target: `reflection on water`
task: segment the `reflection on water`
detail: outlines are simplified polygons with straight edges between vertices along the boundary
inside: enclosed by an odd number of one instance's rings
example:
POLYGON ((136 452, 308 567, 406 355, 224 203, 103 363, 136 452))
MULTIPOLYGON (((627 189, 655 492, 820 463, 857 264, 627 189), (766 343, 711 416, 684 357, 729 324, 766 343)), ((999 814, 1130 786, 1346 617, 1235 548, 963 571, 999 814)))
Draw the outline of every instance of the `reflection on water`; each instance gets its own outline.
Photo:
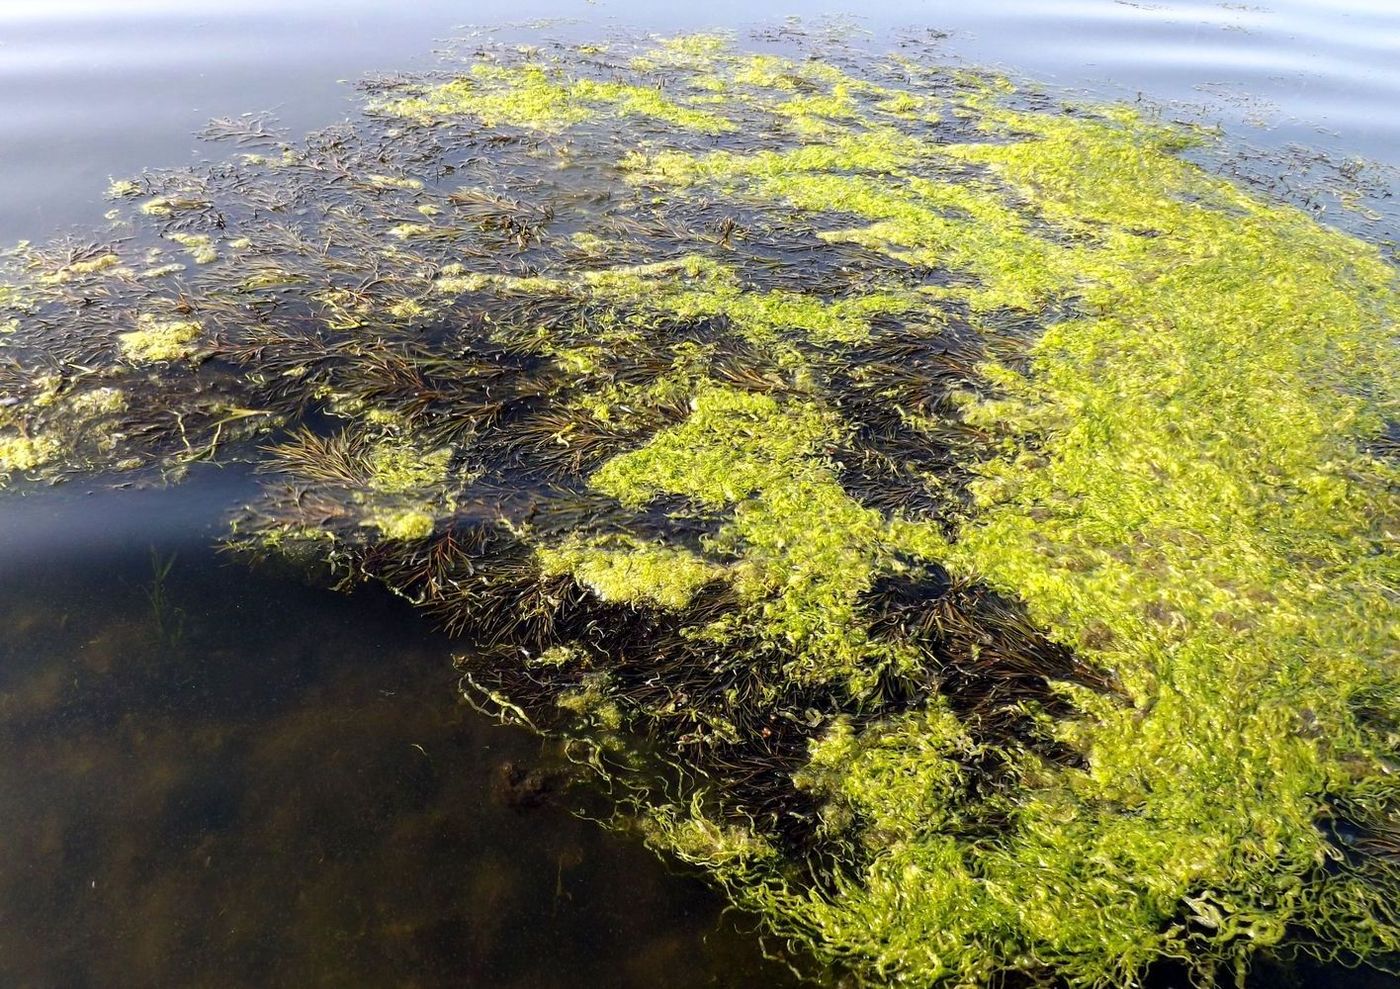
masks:
POLYGON ((0 586, 0 983, 6 986, 257 986, 292 985, 675 986, 783 984, 787 971, 763 960, 756 940, 721 918, 719 899, 697 882, 668 874, 649 851, 570 814, 559 792, 557 761, 526 733, 490 724, 459 701, 446 640, 426 634, 406 606, 384 594, 339 595, 224 560, 192 543, 146 548, 138 522, 161 517, 173 502, 168 494, 70 499, 64 510, 23 520, 57 542, 92 515, 133 520, 132 528, 50 562, 6 556, 17 526, 0 539, 7 577, 0 586))
MULTIPOLYGON (((791 14, 811 23, 844 6, 817 0, 795 0, 769 8, 738 0, 693 4, 660 4, 623 0, 427 0, 411 5, 374 0, 261 0, 233 5, 213 0, 5 0, 0 11, 0 240, 44 239, 62 226, 99 223, 104 207, 97 198, 109 178, 189 161, 193 134, 213 117, 273 108, 294 134, 317 128, 350 112, 352 95, 344 80, 423 65, 434 39, 462 32, 464 22, 481 25, 545 21, 533 31, 536 40, 597 38, 612 30, 668 31, 762 26, 781 34, 791 14)), ((1144 96, 1210 122, 1221 121, 1239 138, 1277 148, 1296 143, 1400 166, 1400 62, 1400 8, 1390 0, 1003 0, 982 5, 942 0, 888 0, 881 4, 846 5, 843 33, 898 31, 940 38, 950 57, 1004 68, 1015 74, 1117 100, 1144 96)))

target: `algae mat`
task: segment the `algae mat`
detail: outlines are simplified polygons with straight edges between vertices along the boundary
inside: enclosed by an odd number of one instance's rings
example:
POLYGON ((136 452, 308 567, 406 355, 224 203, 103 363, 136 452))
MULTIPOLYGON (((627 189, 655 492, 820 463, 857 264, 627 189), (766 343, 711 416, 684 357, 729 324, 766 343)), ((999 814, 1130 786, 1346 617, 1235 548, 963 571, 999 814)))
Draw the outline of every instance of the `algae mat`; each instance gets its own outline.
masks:
POLYGON ((14 488, 76 476, 174 484, 193 461, 254 464, 263 492, 231 521, 230 547, 252 558, 281 555, 348 583, 379 581, 463 636, 463 687, 489 712, 557 735, 611 796, 609 821, 703 871, 776 932, 857 983, 1125 985, 1168 963, 1205 982, 1239 978, 1258 951, 1385 965, 1400 949, 1400 691, 1396 655, 1396 267, 1378 248, 1210 174, 1188 156, 1211 136, 1118 107, 1071 105, 989 74, 827 45, 777 55, 748 52, 716 36, 573 47, 484 46, 433 75, 368 81, 362 117, 292 143, 258 116, 214 122, 208 136, 237 146, 219 165, 114 181, 112 227, 92 239, 13 248, 0 289, 0 469, 14 488))

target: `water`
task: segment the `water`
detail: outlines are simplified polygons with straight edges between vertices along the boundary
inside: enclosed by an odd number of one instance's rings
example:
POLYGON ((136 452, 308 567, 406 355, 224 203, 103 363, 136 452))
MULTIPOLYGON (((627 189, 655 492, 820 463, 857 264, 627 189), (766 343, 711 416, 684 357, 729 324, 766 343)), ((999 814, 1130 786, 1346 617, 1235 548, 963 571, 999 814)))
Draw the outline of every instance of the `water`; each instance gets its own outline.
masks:
MULTIPOLYGON (((754 26, 754 6, 732 0, 696 6, 550 0, 425 1, 409 7, 366 0, 223 4, 197 0, 135 0, 117 5, 87 0, 12 0, 0 7, 0 242, 39 238, 69 224, 98 222, 104 209, 97 197, 109 178, 156 165, 178 165, 200 154, 189 137, 213 117, 273 108, 294 134, 324 124, 351 110, 350 81, 369 73, 425 65, 434 39, 449 37, 466 25, 541 22, 544 36, 592 38, 618 27, 660 31, 754 26)), ((1388 0, 1268 0, 1238 4, 1221 0, 1013 0, 988 4, 903 1, 862 6, 850 29, 876 32, 945 33, 948 55, 1104 97, 1135 99, 1139 94, 1228 127, 1237 139, 1279 147, 1295 143, 1400 167, 1400 72, 1393 54, 1400 48, 1400 14, 1388 0)), ((758 24, 780 30, 788 14, 814 19, 842 7, 811 1, 775 9, 758 24)))
POLYGON ((568 766, 522 730, 496 726, 460 701, 446 637, 429 634, 407 605, 384 594, 338 595, 214 555, 210 525, 239 487, 211 472, 172 492, 64 494, 7 505, 0 542, 0 799, 0 985, 19 986, 491 985, 521 987, 786 984, 786 969, 764 961, 757 941, 720 915, 720 899, 697 881, 667 873, 643 847, 571 815, 561 786, 568 766))
MULTIPOLYGON (((559 757, 528 734, 495 725, 459 701, 449 639, 428 632, 405 604, 372 589, 344 597, 213 553, 226 512, 250 496, 248 479, 205 469, 172 491, 59 489, 0 502, 0 984, 29 986, 353 984, 551 986, 780 985, 788 974, 698 880, 672 873, 634 841, 573 817, 559 757)), ((372 2, 226 5, 150 0, 119 5, 71 0, 0 8, 0 241, 33 240, 100 224, 107 178, 204 155, 192 136, 209 118, 270 108, 294 134, 349 114, 354 96, 345 79, 429 63, 432 43, 462 25, 552 19, 532 30, 545 37, 595 37, 623 27, 662 31, 750 24, 750 3, 679 7, 601 3, 420 3, 411 10, 372 2)), ((981 11, 969 4, 889 3, 835 28, 936 39, 950 56, 1102 97, 1150 100, 1179 115, 1223 124, 1234 147, 1317 147, 1333 161, 1364 157, 1382 208, 1388 166, 1400 166, 1400 71, 1394 66, 1400 15, 1389 3, 1011 2, 981 11)), ((1356 976, 1319 972, 1314 984, 1360 984, 1356 976)), ((826 5, 796 5, 790 10, 813 19, 826 5)))

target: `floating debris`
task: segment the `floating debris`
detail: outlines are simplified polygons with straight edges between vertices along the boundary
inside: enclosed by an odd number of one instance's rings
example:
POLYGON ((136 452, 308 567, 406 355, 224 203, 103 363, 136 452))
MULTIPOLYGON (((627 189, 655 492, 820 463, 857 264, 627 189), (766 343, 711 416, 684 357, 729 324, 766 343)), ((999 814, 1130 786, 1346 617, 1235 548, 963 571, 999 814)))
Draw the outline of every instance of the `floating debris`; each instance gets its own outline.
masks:
POLYGON ((263 493, 233 520, 232 547, 316 564, 346 583, 380 581, 465 638, 464 682, 484 709, 575 740, 581 760, 614 780, 619 824, 707 874, 769 925, 861 983, 1127 985, 1164 959, 1227 982, 1259 951, 1291 950, 1378 964, 1400 951, 1400 795, 1394 532, 1398 467, 1382 441, 1396 418, 1398 273, 1376 248, 1212 174, 1182 156, 1209 136, 1119 107, 1064 106, 998 77, 820 43, 785 55, 747 53, 698 35, 638 47, 480 50, 469 66, 368 84, 366 116, 290 144, 261 117, 217 122, 208 136, 256 149, 202 171, 154 173, 112 184, 122 218, 101 243, 22 246, 8 255, 0 308, 0 469, 14 483, 130 469, 174 479, 190 461, 250 462, 263 473, 263 493), (157 263, 161 241, 182 245, 194 268, 157 263))

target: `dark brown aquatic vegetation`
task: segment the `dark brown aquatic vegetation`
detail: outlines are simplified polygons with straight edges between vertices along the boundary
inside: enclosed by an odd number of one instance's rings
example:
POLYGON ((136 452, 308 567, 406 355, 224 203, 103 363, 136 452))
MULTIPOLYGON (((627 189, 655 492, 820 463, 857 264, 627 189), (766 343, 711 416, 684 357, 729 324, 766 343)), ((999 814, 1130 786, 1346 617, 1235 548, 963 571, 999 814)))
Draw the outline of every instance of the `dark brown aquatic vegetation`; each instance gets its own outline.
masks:
MULTIPOLYGON (((234 518, 229 546, 250 558, 288 557, 347 587, 371 580, 406 598, 461 639, 463 688, 481 709, 553 735, 611 798, 603 816, 719 882, 774 930, 865 983, 1125 985, 1167 959, 1206 982, 1279 945, 1375 961, 1400 948, 1394 905, 1397 715, 1386 529, 1396 470, 1382 455, 1394 357, 1383 344, 1400 311, 1394 268, 1373 248, 1199 169, 1179 155, 1202 135, 1114 107, 1065 107, 996 76, 832 45, 789 54, 743 52, 700 35, 599 49, 480 47, 464 65, 366 84, 366 116, 291 142, 263 117, 216 121, 204 136, 234 147, 224 163, 113 183, 114 227, 98 238, 9 251, 0 299, 0 476, 51 482, 77 474, 174 481, 192 461, 253 464, 262 489, 234 518)), ((503 799, 527 805, 577 777, 532 777, 503 767, 503 799)))

